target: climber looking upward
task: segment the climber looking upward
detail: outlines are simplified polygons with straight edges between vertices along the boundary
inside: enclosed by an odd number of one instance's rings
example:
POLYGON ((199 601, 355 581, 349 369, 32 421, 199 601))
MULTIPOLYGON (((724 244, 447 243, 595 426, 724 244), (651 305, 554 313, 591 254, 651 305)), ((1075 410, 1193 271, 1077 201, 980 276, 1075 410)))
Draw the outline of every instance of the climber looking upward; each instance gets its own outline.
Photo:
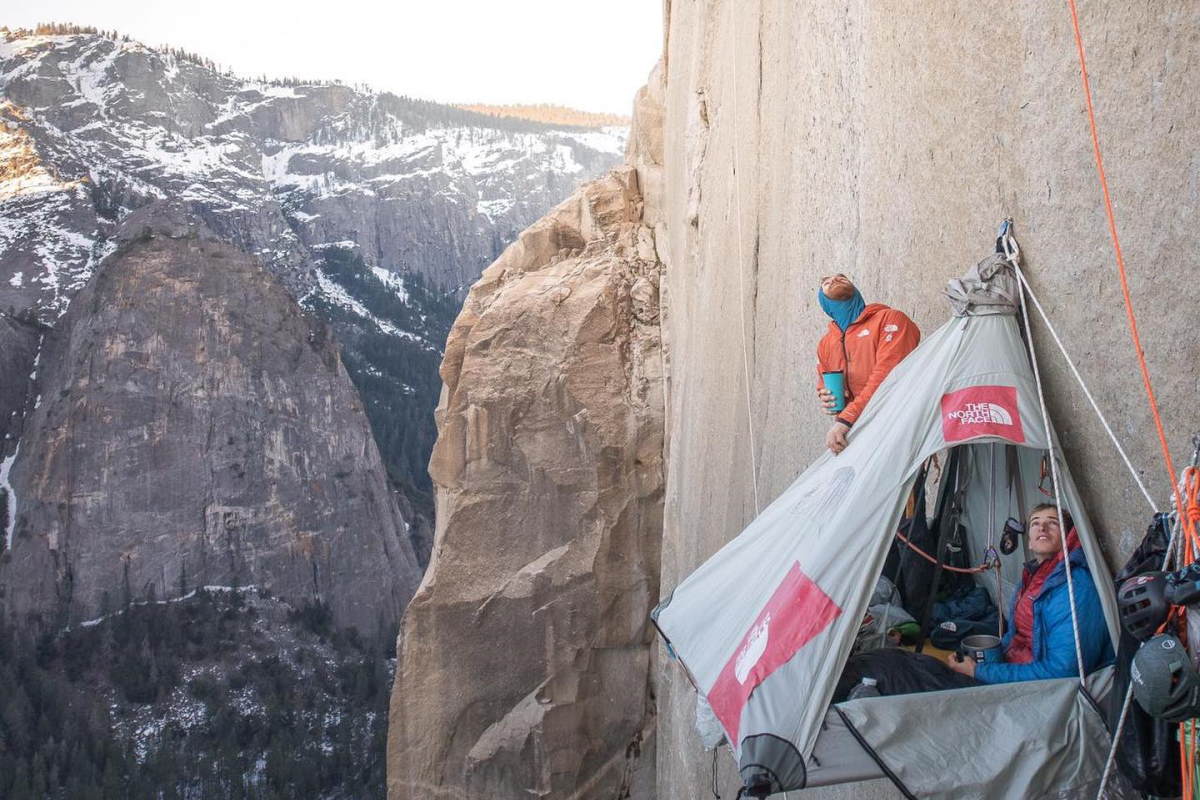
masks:
POLYGON ((1080 659, 1088 672, 1113 661, 1112 647, 1099 595, 1069 513, 1064 508, 1062 524, 1055 503, 1042 503, 1032 509, 1027 522, 1028 549, 1033 558, 1025 565, 1019 590, 1010 600, 1006 619, 1012 621, 1002 640, 1000 660, 976 664, 974 660, 959 660, 953 655, 947 657, 947 665, 956 672, 984 683, 1001 683, 1078 676, 1080 659), (1072 586, 1068 584, 1067 568, 1071 570, 1072 586), (1072 620, 1072 593, 1076 612, 1072 620), (1076 653, 1076 640, 1079 648, 1079 658, 1076 653))
POLYGON ((825 412, 835 416, 835 422, 826 435, 825 444, 836 455, 847 446, 846 435, 888 373, 920 342, 920 331, 914 322, 902 312, 879 303, 865 304, 860 292, 845 275, 840 273, 821 278, 818 296, 820 306, 831 319, 828 330, 818 344, 818 396, 825 412), (845 398, 840 402, 826 386, 825 374, 839 374, 845 398))

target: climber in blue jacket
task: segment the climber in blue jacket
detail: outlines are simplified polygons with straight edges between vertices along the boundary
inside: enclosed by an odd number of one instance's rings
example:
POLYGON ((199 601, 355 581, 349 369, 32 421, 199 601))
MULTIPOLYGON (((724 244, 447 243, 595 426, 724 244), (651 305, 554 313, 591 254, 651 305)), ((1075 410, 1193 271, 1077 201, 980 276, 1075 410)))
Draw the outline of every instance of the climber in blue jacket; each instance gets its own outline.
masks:
POLYGON ((1020 589, 1011 600, 1008 616, 1010 626, 1001 643, 1002 660, 977 664, 973 659, 960 661, 953 655, 947 658, 947 665, 956 672, 972 677, 983 683, 999 683, 1078 676, 1078 669, 1066 567, 1069 561, 1074 591, 1080 646, 1085 671, 1090 672, 1112 661, 1114 654, 1095 582, 1089 569, 1069 514, 1064 509, 1068 557, 1064 562, 1062 529, 1055 504, 1040 504, 1031 511, 1027 525, 1029 549, 1034 558, 1026 564, 1020 589))

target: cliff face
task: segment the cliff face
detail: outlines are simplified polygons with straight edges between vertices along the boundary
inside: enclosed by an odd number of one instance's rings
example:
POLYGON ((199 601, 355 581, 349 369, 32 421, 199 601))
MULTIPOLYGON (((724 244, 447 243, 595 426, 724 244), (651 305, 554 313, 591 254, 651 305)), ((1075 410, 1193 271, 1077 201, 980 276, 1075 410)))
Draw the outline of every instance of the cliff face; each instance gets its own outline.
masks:
POLYGON ((127 595, 136 599, 175 596, 199 585, 260 586, 293 603, 323 599, 337 622, 373 635, 392 629, 420 574, 357 393, 350 383, 327 325, 301 313, 276 277, 180 211, 153 206, 130 217, 116 234, 121 248, 107 259, 44 341, 35 382, 39 396, 26 420, 21 451, 10 473, 18 511, 10 546, 0 561, 4 605, 9 612, 70 624, 115 609, 127 595))
MULTIPOLYGON (((1013 216, 1031 281, 1088 383, 1161 505, 1170 492, 1128 334, 1095 171, 1069 13, 1065 4, 933 3, 903 9, 871 2, 793 4, 721 0, 707 4, 670 2, 666 79, 664 224, 659 245, 665 264, 664 340, 670 349, 663 571, 664 594, 755 516, 754 475, 761 506, 779 494, 819 452, 827 421, 815 405, 812 386, 815 343, 826 323, 814 296, 820 275, 845 271, 868 298, 905 310, 929 333, 949 316, 940 292, 945 282, 987 251, 999 220, 1013 216)), ((1180 299, 1200 237, 1188 218, 1200 199, 1200 161, 1191 132, 1200 124, 1200 104, 1187 88, 1200 78, 1196 42, 1200 10, 1184 4, 1150 7, 1102 1, 1082 6, 1082 21, 1110 182, 1147 354, 1178 464, 1188 456, 1200 348, 1180 299)), ((1056 427, 1115 564, 1146 525, 1148 509, 1040 324, 1034 332, 1056 427)), ((693 733, 694 693, 678 670, 667 664, 661 675, 658 788, 662 797, 700 796, 709 784, 711 760, 693 733)), ((892 796, 890 787, 813 791, 813 797, 892 796)), ((718 758, 722 788, 736 786, 730 758, 718 758)))
MULTIPOLYGON (((434 436, 432 413, 440 387, 436 372, 446 335, 466 287, 522 230, 585 181, 619 162, 627 128, 566 128, 483 114, 331 82, 269 82, 237 77, 188 54, 151 49, 134 41, 66 28, 47 34, 0 31, 0 311, 29 315, 53 325, 111 247, 113 229, 128 213, 166 197, 187 203, 212 231, 264 263, 302 305, 333 325, 348 372, 362 396, 393 487, 403 492, 416 517, 432 518, 431 488, 425 470, 434 436)), ((424 519, 413 533, 417 545, 428 554, 424 519)), ((22 380, 25 374, 0 373, 0 385, 22 380)))
MULTIPOLYGON (((663 68, 639 97, 631 148, 642 194, 642 224, 651 229, 663 270, 660 310, 666 464, 660 578, 663 595, 736 534, 820 452, 828 418, 818 412, 812 388, 815 345, 827 322, 816 303, 818 279, 832 272, 847 272, 868 297, 907 311, 928 334, 949 316, 940 289, 988 249, 1000 219, 1014 217, 1029 277, 1078 365, 1161 506, 1170 494, 1125 323, 1095 172, 1067 8, 1033 3, 961 8, 937 3, 901 12, 873 3, 685 3, 665 2, 668 29, 663 68)), ((489 319, 470 303, 456 331, 499 359, 469 370, 471 348, 448 350, 440 442, 432 465, 443 510, 435 559, 407 619, 391 721, 390 796, 455 786, 472 796, 508 796, 534 788, 546 795, 533 757, 568 740, 581 753, 588 731, 542 725, 540 695, 527 693, 576 632, 535 619, 579 596, 543 608, 535 599, 493 618, 487 586, 537 594, 527 575, 580 527, 570 510, 592 494, 556 481, 557 495, 529 490, 541 474, 513 457, 525 449, 508 411, 492 413, 495 397, 523 397, 528 408, 548 411, 547 432, 569 425, 575 411, 565 404, 546 406, 543 368, 499 371, 513 353, 533 362, 562 352, 557 335, 532 343, 522 331, 549 318, 544 294, 506 295, 504 316, 489 319), (515 630, 528 631, 531 606, 540 653, 531 661, 512 651, 515 630), (518 743, 534 742, 519 767, 485 773, 518 743), (524 512, 533 522, 498 528, 524 512)), ((1185 214, 1200 200, 1200 159, 1186 134, 1200 125, 1200 106, 1187 89, 1200 75, 1195 38, 1200 12, 1180 5, 1151 9, 1106 1, 1086 8, 1083 22, 1115 203, 1146 348, 1178 464, 1187 454, 1199 351, 1187 313, 1173 313, 1200 236, 1185 214)), ((1035 340, 1057 429, 1114 563, 1132 547, 1148 510, 1040 324, 1035 321, 1035 340)), ((699 797, 710 790, 712 760, 694 733, 694 691, 655 644, 657 797, 699 797)), ((812 790, 812 797, 891 797, 890 783, 812 790)), ((738 783, 728 757, 718 756, 718 786, 732 795, 738 783)), ((543 439, 565 466, 582 451, 545 433, 543 439)), ((544 220, 525 235, 551 238, 555 226, 544 220)), ((495 272, 487 273, 479 298, 494 295, 495 272)), ((613 364, 595 383, 624 379, 613 364)))
POLYGON ((431 565, 405 616, 400 638, 389 730, 389 797, 444 797, 649 797, 653 796, 654 704, 651 682, 648 612, 657 599, 662 474, 661 357, 658 334, 658 265, 652 233, 644 224, 636 171, 625 167, 589 185, 525 232, 474 286, 449 338, 442 374, 445 386, 438 412, 440 434, 430 467, 438 490, 437 530, 431 565))

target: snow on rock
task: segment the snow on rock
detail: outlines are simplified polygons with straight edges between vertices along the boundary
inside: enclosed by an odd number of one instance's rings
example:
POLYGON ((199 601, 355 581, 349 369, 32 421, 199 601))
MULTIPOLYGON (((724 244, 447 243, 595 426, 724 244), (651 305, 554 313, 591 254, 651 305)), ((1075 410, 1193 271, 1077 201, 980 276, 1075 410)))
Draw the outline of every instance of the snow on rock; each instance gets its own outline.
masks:
POLYGON ((321 243, 355 241, 366 264, 394 272, 421 271, 431 284, 450 290, 473 282, 511 237, 591 177, 619 161, 629 132, 624 128, 570 129, 480 116, 462 110, 329 83, 282 84, 242 79, 179 56, 97 34, 32 35, 0 31, 0 119, 0 302, 22 307, 34 302, 43 321, 52 323, 95 265, 95 243, 125 214, 156 199, 176 196, 205 210, 215 231, 253 252, 299 296, 317 287, 311 256, 321 243), (66 215, 60 200, 41 207, 7 207, 8 201, 44 195, 67 195, 75 207, 66 215), (3 289, 23 290, 11 304, 3 289), (91 214, 81 213, 79 205, 97 206, 91 214))
MULTIPOLYGON (((318 285, 318 291, 321 297, 333 305, 348 311, 374 325, 387 334, 421 343, 426 349, 435 350, 437 349, 416 334, 403 330, 371 313, 361 302, 356 299, 341 285, 319 270, 316 274, 318 285)), ((308 294, 303 304, 311 308, 313 294, 308 294)))
POLYGON ((405 288, 402 276, 379 267, 372 267, 372 273, 387 287, 392 290, 399 299, 403 302, 409 301, 409 294, 405 288))
POLYGON ((19 442, 13 453, 0 461, 0 490, 6 491, 7 503, 7 516, 4 527, 5 535, 4 550, 8 551, 11 547, 11 542, 15 527, 17 512, 17 498, 14 490, 10 482, 10 473, 19 453, 20 447, 19 442))

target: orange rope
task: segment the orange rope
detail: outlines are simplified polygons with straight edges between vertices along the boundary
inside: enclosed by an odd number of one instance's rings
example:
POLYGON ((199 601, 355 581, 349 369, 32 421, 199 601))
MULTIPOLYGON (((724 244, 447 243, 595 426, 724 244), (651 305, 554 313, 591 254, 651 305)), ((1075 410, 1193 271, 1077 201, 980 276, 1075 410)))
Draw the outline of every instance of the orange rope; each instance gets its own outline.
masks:
MULTIPOLYGON (((1200 551, 1200 543, 1197 539, 1197 524, 1200 520, 1200 506, 1196 502, 1196 490, 1188 491, 1188 505, 1186 509, 1180 496, 1179 487, 1156 397, 1153 390, 1132 304, 1123 253, 1120 244, 1111 197, 1104 168, 1086 64, 1084 48, 1076 4, 1076 0, 1068 0, 1081 69, 1081 77, 1087 109, 1096 166, 1104 201, 1110 235, 1112 239, 1130 332, 1170 481, 1176 510, 1185 522, 1184 565, 1191 563, 1200 551)), ((1179 725, 1179 744, 1181 760, 1181 784, 1185 800, 1195 800, 1196 743, 1194 725, 1191 739, 1184 724, 1179 725)))
POLYGON ((898 530, 895 536, 903 542, 916 553, 931 563, 939 566, 943 569, 954 572, 964 574, 975 574, 980 573, 992 568, 991 564, 983 564, 979 566, 970 568, 960 568, 941 563, 933 556, 923 550, 913 543, 901 533, 898 530))
POLYGON ((1184 470, 1183 476, 1184 490, 1184 505, 1181 513, 1185 535, 1185 551, 1186 563, 1191 563, 1200 553, 1200 470, 1196 467, 1189 467, 1184 470))
POLYGON ((1180 760, 1181 778, 1181 797, 1185 800, 1190 800, 1193 796, 1193 789, 1191 777, 1188 768, 1188 759, 1186 743, 1186 723, 1178 723, 1178 747, 1180 760))
POLYGON ((1123 252, 1120 245, 1111 198, 1101 153, 1098 131, 1090 88, 1080 24, 1075 0, 1068 0, 1081 69, 1081 76, 1088 114, 1096 166, 1102 191, 1109 229, 1113 244, 1131 337, 1139 362, 1141 374, 1155 423, 1163 456, 1169 475, 1177 509, 1182 509, 1177 484, 1176 475, 1155 394, 1152 388, 1149 372, 1139 334, 1128 283, 1123 252))
MULTIPOLYGON (((1184 564, 1191 564, 1200 552, 1200 469, 1192 465, 1184 470, 1182 479, 1184 487, 1184 504, 1180 509, 1180 518, 1184 535, 1183 542, 1184 564)), ((1180 724, 1178 729, 1181 766, 1181 783, 1182 797, 1186 800, 1194 800, 1196 795, 1195 772, 1197 764, 1197 727, 1194 721, 1180 724)), ((1186 644, 1187 620, 1187 610, 1181 606, 1173 609, 1169 621, 1173 621, 1181 638, 1186 644)))

